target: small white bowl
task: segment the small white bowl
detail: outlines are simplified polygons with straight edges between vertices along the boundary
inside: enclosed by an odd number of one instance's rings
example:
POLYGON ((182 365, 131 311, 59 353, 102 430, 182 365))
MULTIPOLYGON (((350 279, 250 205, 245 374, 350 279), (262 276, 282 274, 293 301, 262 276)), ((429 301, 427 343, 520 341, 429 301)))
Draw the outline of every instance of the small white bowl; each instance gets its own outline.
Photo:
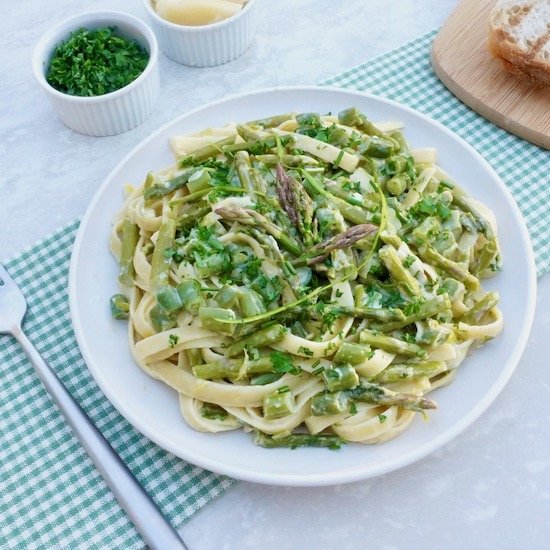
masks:
POLYGON ((249 0, 238 13, 227 19, 211 24, 200 26, 191 26, 176 24, 168 21, 159 16, 153 8, 150 0, 143 0, 151 24, 157 36, 161 49, 166 56, 179 63, 190 66, 205 67, 220 65, 239 57, 250 45, 256 32, 258 21, 258 10, 259 0, 249 0))
POLYGON ((34 76, 47 95, 59 117, 65 125, 79 133, 92 136, 106 136, 122 133, 142 123, 152 112, 159 94, 158 45, 155 35, 145 23, 134 16, 117 12, 91 12, 72 17, 58 24, 42 36, 35 48, 32 61, 34 76), (121 89, 103 95, 87 97, 69 95, 55 89, 46 81, 46 75, 52 55, 57 45, 68 38, 72 32, 82 28, 93 29, 107 26, 116 26, 122 36, 135 40, 149 52, 149 61, 143 72, 133 81, 121 89))

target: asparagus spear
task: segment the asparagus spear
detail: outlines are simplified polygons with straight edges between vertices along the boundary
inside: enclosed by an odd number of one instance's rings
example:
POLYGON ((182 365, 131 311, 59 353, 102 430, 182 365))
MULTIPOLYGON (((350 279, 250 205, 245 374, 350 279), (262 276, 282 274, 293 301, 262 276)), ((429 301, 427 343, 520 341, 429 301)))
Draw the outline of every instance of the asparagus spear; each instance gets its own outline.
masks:
POLYGON ((350 247, 359 241, 377 232, 379 227, 371 224, 360 224, 352 227, 343 232, 336 235, 323 243, 314 246, 312 251, 308 253, 307 265, 312 265, 323 261, 333 251, 339 249, 345 249, 350 247))
POLYGON ((139 237, 139 227, 126 218, 122 223, 122 228, 121 251, 119 263, 119 271, 118 278, 120 283, 127 286, 133 286, 135 273, 133 262, 135 251, 139 237))
POLYGON ((283 166, 279 163, 276 167, 276 172, 277 192, 280 204, 288 215, 293 224, 297 226, 301 234, 306 247, 311 246, 314 240, 313 225, 314 210, 312 201, 302 185, 293 178, 284 170, 283 166))
POLYGON ((334 435, 321 435, 299 434, 293 434, 282 437, 275 437, 256 431, 254 435, 254 443, 265 448, 288 448, 292 449, 300 447, 325 447, 333 450, 340 449, 342 444, 345 444, 345 441, 339 437, 334 435))
POLYGON ((335 205, 346 220, 354 224, 362 224, 369 223, 369 215, 363 208, 349 203, 345 200, 330 193, 322 186, 320 182, 305 170, 301 170, 301 173, 304 178, 305 183, 315 195, 319 194, 327 198, 335 205))
POLYGON ((272 154, 265 154, 261 155, 256 155, 255 159, 259 162, 269 166, 272 165, 276 165, 282 162, 282 164, 288 167, 301 167, 305 165, 314 166, 319 166, 319 161, 311 157, 306 155, 284 154, 280 155, 272 154))
POLYGON ((253 126, 258 125, 264 128, 271 128, 276 127, 288 120, 293 118, 293 114, 287 113, 288 114, 275 115, 275 116, 254 120, 247 123, 253 126))
POLYGON ((499 300, 499 295, 494 292, 489 292, 479 301, 474 304, 461 320, 463 322, 469 324, 477 322, 483 317, 483 315, 489 311, 498 304, 499 300))
POLYGON ((382 334, 378 334, 370 330, 366 329, 360 332, 360 342, 368 344, 375 348, 379 348, 389 352, 401 355, 417 357, 425 357, 428 353, 422 348, 415 344, 406 342, 397 338, 387 336, 382 334))
POLYGON ((127 320, 129 317, 130 304, 128 299, 125 295, 121 294, 116 294, 110 297, 110 308, 111 314, 114 319, 121 320, 127 320))
POLYGON ((427 361, 422 363, 400 364, 393 364, 389 366, 372 379, 374 382, 382 384, 388 383, 399 382, 406 380, 413 380, 425 376, 432 377, 445 371, 447 365, 442 361, 427 361))
POLYGON ((176 190, 181 188, 186 185, 190 177, 196 170, 194 167, 183 172, 175 177, 165 181, 155 183, 144 190, 144 199, 157 199, 169 194, 176 190))
POLYGON ((294 411, 295 405, 294 398, 287 385, 284 392, 282 388, 264 397, 263 402, 263 417, 269 420, 281 418, 290 414, 294 411))
POLYGON ((288 330, 281 324, 275 324, 258 331, 232 344, 227 348, 226 355, 228 357, 233 357, 238 355, 246 349, 252 349, 270 345, 281 340, 288 330))
POLYGON ((462 265, 447 258, 440 254, 430 247, 421 247, 419 250, 419 256, 427 262, 435 265, 456 279, 464 283, 467 289, 472 290, 477 290, 479 287, 479 280, 473 275, 462 265))
POLYGON ((276 180, 277 184, 276 189, 279 201, 283 209, 287 214, 293 225, 297 226, 299 221, 298 214, 296 210, 296 198, 294 195, 290 176, 286 173, 282 165, 279 163, 276 167, 276 180))
POLYGON ((393 279, 404 287, 410 295, 415 296, 420 294, 420 284, 413 276, 403 265, 394 247, 389 245, 384 245, 378 252, 379 257, 382 261, 392 276, 393 279))
POLYGON ((335 392, 322 392, 314 396, 311 400, 311 411, 314 416, 321 416, 339 414, 347 411, 349 406, 349 400, 347 394, 342 391, 337 391, 335 392))
POLYGON ((225 378, 232 379, 236 379, 240 376, 248 377, 251 375, 269 373, 275 373, 273 363, 268 355, 254 361, 248 361, 245 369, 238 363, 227 361, 218 361, 196 365, 192 369, 193 373, 197 378, 209 380, 223 379, 225 378))
POLYGON ((334 356, 334 361, 338 363, 349 363, 353 365, 361 364, 366 360, 373 356, 370 346, 366 345, 348 342, 344 342, 340 347, 334 356))
POLYGON ((222 147, 229 145, 234 144, 236 138, 235 134, 221 139, 198 150, 191 154, 181 158, 179 161, 179 166, 193 165, 212 157, 214 157, 222 152, 222 147))
POLYGON ((290 252, 295 255, 300 255, 301 251, 301 247, 299 243, 289 236, 276 226, 260 213, 253 210, 237 207, 220 207, 215 209, 216 213, 225 220, 238 222, 244 225, 257 226, 261 227, 278 241, 281 246, 290 252))
MULTIPOLYGON (((370 325, 372 329, 384 332, 390 332, 401 329, 410 324, 421 320, 433 317, 438 314, 451 310, 451 303, 447 295, 439 295, 424 302, 418 303, 416 311, 406 316, 402 319, 390 320, 386 321, 382 320, 378 323, 374 323, 370 325)), ((397 311, 401 310, 393 310, 397 311)))
POLYGON ((361 385, 347 392, 349 398, 356 400, 364 401, 372 404, 386 406, 400 406, 406 409, 417 411, 428 409, 433 409, 437 408, 435 402, 423 397, 410 394, 395 392, 384 387, 378 384, 367 382, 363 382, 361 385))
POLYGON ((153 254, 151 263, 150 284, 151 288, 155 292, 159 290, 168 283, 168 279, 170 267, 172 261, 171 257, 166 256, 165 251, 171 247, 175 238, 176 224, 174 220, 170 218, 165 218, 158 232, 157 240, 153 254))
POLYGON ((351 389, 355 387, 359 384, 359 378, 357 373, 351 365, 347 364, 345 365, 339 365, 323 371, 323 376, 326 387, 329 391, 335 391, 351 389))

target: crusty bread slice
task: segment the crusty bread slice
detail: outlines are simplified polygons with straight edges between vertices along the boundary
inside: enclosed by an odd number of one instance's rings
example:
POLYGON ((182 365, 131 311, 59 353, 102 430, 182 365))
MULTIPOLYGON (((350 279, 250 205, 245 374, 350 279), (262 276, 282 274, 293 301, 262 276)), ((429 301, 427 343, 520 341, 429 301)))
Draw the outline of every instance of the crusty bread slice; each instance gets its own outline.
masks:
POLYGON ((488 47, 492 54, 503 61, 505 67, 518 75, 543 84, 550 85, 550 0, 498 0, 490 14, 489 23, 489 36, 488 47))

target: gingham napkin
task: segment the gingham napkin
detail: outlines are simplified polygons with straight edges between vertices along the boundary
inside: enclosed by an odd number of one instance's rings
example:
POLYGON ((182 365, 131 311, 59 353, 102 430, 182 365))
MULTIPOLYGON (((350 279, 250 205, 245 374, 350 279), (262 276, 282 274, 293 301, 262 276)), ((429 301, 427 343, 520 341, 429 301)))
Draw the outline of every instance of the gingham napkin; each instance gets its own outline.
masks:
MULTIPOLYGON (((50 400, 20 348, 12 338, 0 336, 0 548, 141 548, 143 543, 50 400)), ((195 511, 231 485, 233 481, 185 463, 151 443, 132 428, 109 403, 91 377, 80 355, 71 326, 67 298, 67 278, 70 253, 78 223, 78 219, 4 264, 27 296, 29 307, 24 329, 95 423, 119 453, 174 525, 178 526, 195 511)), ((550 269, 550 164, 550 154, 496 127, 471 111, 450 94, 435 77, 429 63, 430 46, 435 33, 430 33, 394 51, 328 80, 323 84, 371 91, 409 105, 440 121, 466 139, 484 155, 511 189, 528 223, 536 255, 539 275, 550 269)))
POLYGON ((432 31, 387 54, 326 80, 322 84, 371 92, 405 104, 437 120, 469 142, 489 162, 511 191, 526 221, 531 237, 539 276, 550 270, 550 152, 529 143, 494 125, 464 105, 444 87, 431 68, 430 57, 431 44, 438 31, 432 31))
MULTIPOLYGON (((143 548, 143 543, 49 397, 15 339, 0 335, 0 548, 26 549, 31 548, 59 549, 92 548, 143 548)), ((70 322, 67 288, 70 253, 79 221, 75 220, 28 250, 3 264, 27 297, 28 307, 24 330, 76 399, 110 442, 169 519, 177 526, 219 493, 231 486, 233 481, 189 464, 166 452, 138 433, 112 406, 95 383, 80 354, 70 322)))

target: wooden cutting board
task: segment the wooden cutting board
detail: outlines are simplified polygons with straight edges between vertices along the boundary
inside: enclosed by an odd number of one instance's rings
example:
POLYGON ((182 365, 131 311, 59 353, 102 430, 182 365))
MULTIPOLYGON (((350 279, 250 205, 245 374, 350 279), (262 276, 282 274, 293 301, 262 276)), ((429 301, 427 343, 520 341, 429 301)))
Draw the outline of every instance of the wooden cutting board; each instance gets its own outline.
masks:
POLYGON ((500 61, 492 57, 487 50, 488 15, 496 0, 462 0, 443 26, 433 43, 432 52, 432 65, 437 75, 449 90, 468 106, 497 125, 529 141, 550 150, 550 87, 536 86, 505 71, 500 61))

